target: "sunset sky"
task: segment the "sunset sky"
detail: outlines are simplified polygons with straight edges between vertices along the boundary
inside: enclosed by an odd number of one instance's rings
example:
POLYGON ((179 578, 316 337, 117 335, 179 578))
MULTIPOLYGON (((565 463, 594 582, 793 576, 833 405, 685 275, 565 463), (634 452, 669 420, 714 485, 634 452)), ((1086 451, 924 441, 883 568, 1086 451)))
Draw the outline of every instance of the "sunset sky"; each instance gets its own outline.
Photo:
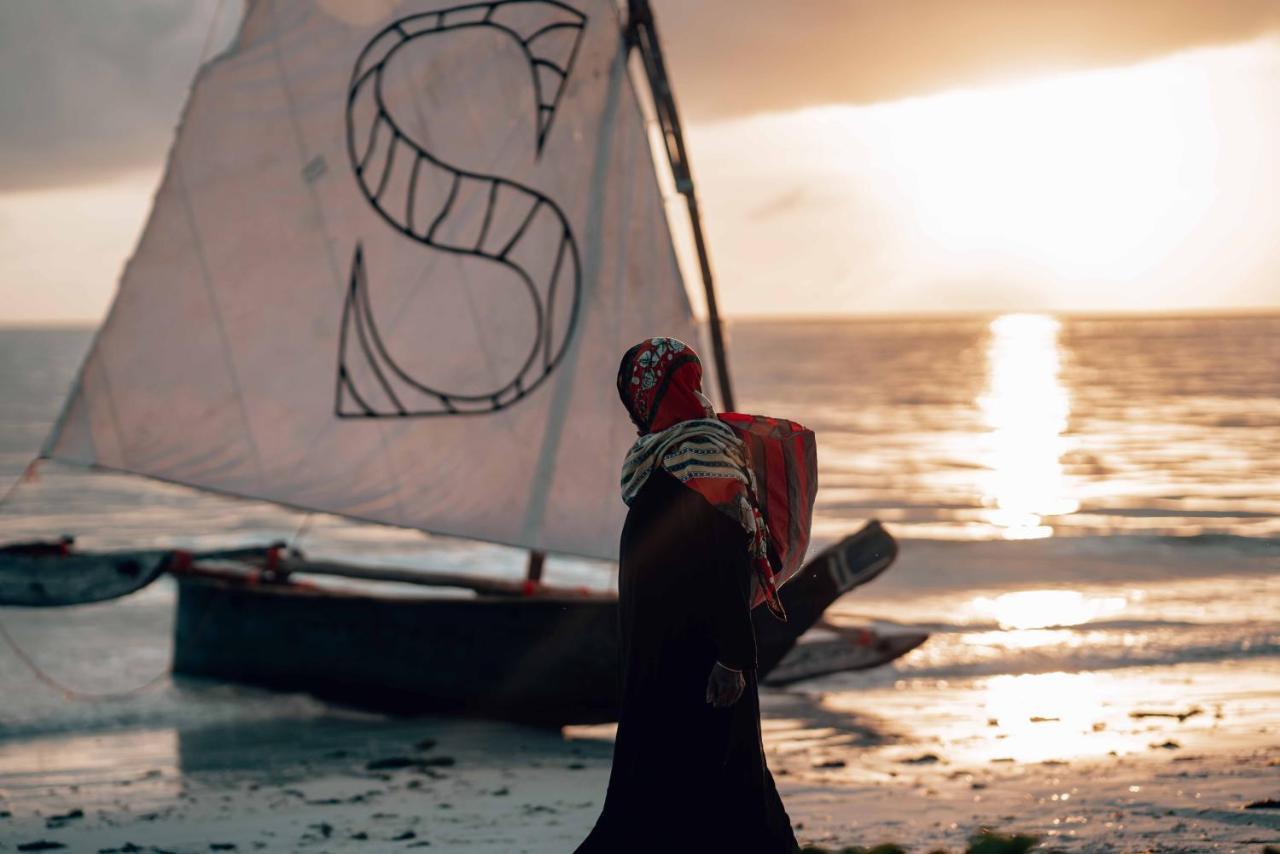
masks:
MULTIPOLYGON (((659 23, 682 107, 724 307, 729 315, 906 313, 918 311, 1135 311, 1280 308, 1280 2, 1180 0, 994 0, 890 2, 727 0, 656 0, 659 23)), ((94 322, 102 317, 140 228, 197 61, 235 31, 238 3, 188 0, 16 0, 0 10, 0 322, 94 322)))

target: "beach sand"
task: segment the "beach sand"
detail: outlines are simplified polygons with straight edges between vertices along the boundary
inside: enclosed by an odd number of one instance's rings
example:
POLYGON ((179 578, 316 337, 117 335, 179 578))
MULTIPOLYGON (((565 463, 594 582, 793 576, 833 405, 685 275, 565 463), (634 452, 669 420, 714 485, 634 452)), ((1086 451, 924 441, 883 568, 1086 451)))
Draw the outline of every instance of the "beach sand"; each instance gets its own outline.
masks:
MULTIPOLYGON (((1247 809, 1249 803, 1280 797, 1280 740, 1268 720, 1270 681, 1236 666, 1161 668, 1158 674, 1125 673, 1130 692, 1104 685, 1113 698, 1097 719, 986 718, 988 684, 960 688, 911 686, 832 695, 767 690, 763 695, 764 723, 771 766, 802 842, 827 846, 897 842, 912 850, 963 850, 967 838, 983 826, 1038 835, 1048 851, 1258 851, 1280 840, 1280 809, 1247 809)), ((596 819, 608 777, 611 726, 550 731, 489 722, 434 718, 395 720, 354 713, 331 712, 294 721, 136 730, 33 738, 0 743, 0 851, 44 841, 75 851, 388 851, 422 847, 473 852, 569 852, 596 819)))
MULTIPOLYGON (((1280 684, 1272 549, 1169 548, 1154 567, 1152 543, 1090 555, 1090 542, 1040 544, 910 544, 892 573, 830 609, 834 622, 857 621, 862 614, 889 614, 935 633, 924 646, 887 667, 762 691, 762 722, 770 764, 801 841, 830 848, 895 842, 912 851, 963 851, 970 836, 983 826, 1037 835, 1045 851, 1261 851, 1280 842, 1280 809, 1247 807, 1280 796, 1280 684), (1064 589, 1010 602, 1023 627, 998 625, 1000 596, 1034 571, 1038 580, 1064 589), (994 618, 965 612, 978 600, 996 603, 994 618), (1056 627, 1075 608, 1081 625, 1056 627)), ((397 719, 337 709, 308 697, 177 677, 118 703, 64 700, 6 655, 0 658, 0 853, 45 841, 69 851, 394 851, 416 847, 465 852, 571 852, 596 820, 607 782, 613 729, 606 726, 551 730, 448 718, 397 719)), ((166 665, 173 620, 172 589, 159 584, 116 603, 46 612, 5 609, 4 626, 60 678, 82 688, 104 690, 142 684, 166 665)))

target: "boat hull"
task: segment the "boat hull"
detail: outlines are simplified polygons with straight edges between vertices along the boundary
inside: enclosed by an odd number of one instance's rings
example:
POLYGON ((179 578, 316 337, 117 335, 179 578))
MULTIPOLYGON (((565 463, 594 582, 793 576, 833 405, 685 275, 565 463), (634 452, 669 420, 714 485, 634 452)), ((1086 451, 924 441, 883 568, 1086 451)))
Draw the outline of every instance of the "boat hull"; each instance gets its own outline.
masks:
MULTIPOLYGON (((213 678, 311 694, 350 705, 397 713, 447 713, 499 718, 552 725, 616 720, 619 679, 616 597, 479 595, 473 598, 392 597, 357 594, 290 582, 251 582, 242 578, 195 573, 176 575, 179 590, 173 668, 176 673, 213 678)), ((883 573, 898 553, 895 541, 874 521, 813 559, 780 593, 789 621, 779 622, 762 607, 754 611, 759 669, 763 680, 837 597, 883 573)))
POLYGON ((173 672, 202 676, 290 691, 301 691, 346 704, 395 713, 447 713, 495 717, 550 724, 603 722, 616 716, 617 678, 617 601, 494 597, 456 598, 390 598, 323 591, 291 584, 253 584, 180 575, 173 672))

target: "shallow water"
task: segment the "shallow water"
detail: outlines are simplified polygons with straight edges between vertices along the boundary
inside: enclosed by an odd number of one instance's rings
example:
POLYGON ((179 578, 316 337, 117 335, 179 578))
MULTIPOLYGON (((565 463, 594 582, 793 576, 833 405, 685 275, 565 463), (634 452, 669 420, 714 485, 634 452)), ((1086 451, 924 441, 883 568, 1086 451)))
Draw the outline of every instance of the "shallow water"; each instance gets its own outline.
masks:
MULTIPOLYGON (((1005 689, 1068 696, 1087 681, 1094 697, 1158 688, 1167 673, 1191 672, 1186 702, 1208 707, 1222 687, 1212 673, 1231 673, 1245 694, 1269 697, 1280 708, 1280 369, 1280 318, 1068 319, 1016 315, 993 319, 736 324, 731 339, 742 409, 793 416, 819 432, 822 487, 815 526, 819 545, 878 515, 904 543, 898 567, 829 610, 833 623, 924 628, 932 634, 927 644, 887 668, 806 682, 795 690, 845 714, 870 704, 931 703, 944 696, 970 707, 1005 689)), ((118 692, 153 682, 143 693, 113 701, 69 700, 0 643, 0 739, 126 727, 185 728, 252 722, 320 719, 332 710, 308 698, 167 678, 174 590, 163 582, 121 602, 48 612, 0 609, 0 623, 45 676, 86 694, 118 692)), ((520 577, 525 561, 520 551, 303 515, 261 504, 197 495, 181 488, 45 465, 36 482, 21 484, 0 514, 0 541, 74 531, 85 548, 174 544, 197 548, 287 538, 314 554, 520 577)), ((47 432, 91 333, 85 330, 0 330, 0 484, 12 484, 47 432)), ((608 564, 552 558, 550 580, 609 587, 614 580, 608 564)))

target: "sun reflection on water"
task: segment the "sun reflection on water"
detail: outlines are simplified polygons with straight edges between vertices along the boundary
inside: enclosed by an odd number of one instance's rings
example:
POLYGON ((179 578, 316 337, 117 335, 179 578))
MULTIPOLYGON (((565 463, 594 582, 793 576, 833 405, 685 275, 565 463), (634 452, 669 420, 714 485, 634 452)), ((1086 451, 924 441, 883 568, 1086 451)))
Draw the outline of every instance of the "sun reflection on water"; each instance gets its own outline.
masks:
POLYGON ((1097 728, 1110 713, 1110 700, 1095 673, 1072 674, 1057 672, 1031 675, 1005 675, 993 677, 985 683, 985 712, 993 727, 999 727, 1000 741, 989 745, 988 750, 1019 762, 1032 762, 1100 754, 1117 747, 1120 739, 1097 728))
POLYGON ((1079 503, 1067 497, 1061 458, 1066 448, 1065 432, 1070 410, 1069 394, 1059 379, 1060 359, 1057 338, 1061 323, 1044 315, 1009 314, 991 321, 988 351, 988 386, 977 402, 989 430, 985 461, 988 470, 982 480, 983 497, 988 509, 983 516, 1008 539, 1029 539, 1053 536, 1052 528, 1044 518, 1076 511, 1079 503))
POLYGON ((971 605, 980 614, 994 619, 1002 629, 1030 630, 1058 626, 1075 626, 1101 616, 1116 614, 1124 609, 1127 601, 1124 596, 1088 596, 1076 590, 1041 589, 1012 592, 992 597, 977 596, 971 605))

